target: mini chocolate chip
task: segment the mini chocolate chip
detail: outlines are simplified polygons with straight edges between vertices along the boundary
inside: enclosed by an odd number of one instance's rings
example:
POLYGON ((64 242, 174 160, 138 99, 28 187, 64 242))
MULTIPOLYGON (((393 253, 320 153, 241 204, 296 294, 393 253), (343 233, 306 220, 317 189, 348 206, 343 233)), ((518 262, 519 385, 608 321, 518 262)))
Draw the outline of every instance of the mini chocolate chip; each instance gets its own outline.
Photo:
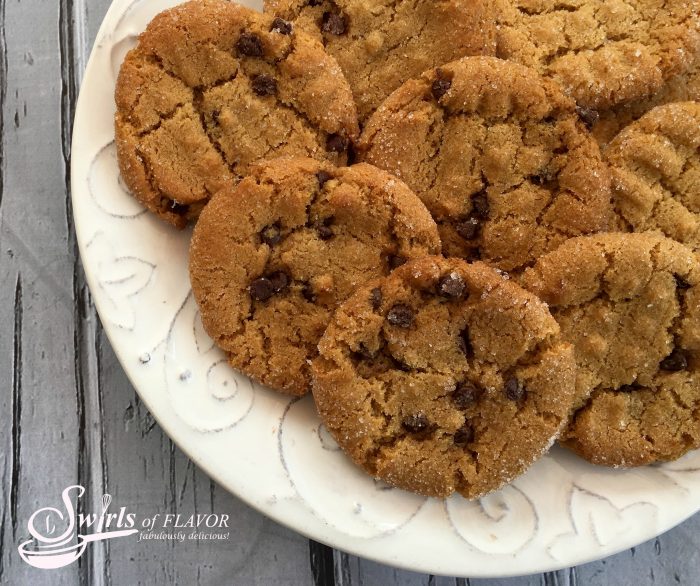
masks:
POLYGON ((320 187, 323 188, 326 183, 333 178, 328 172, 322 170, 317 173, 316 176, 320 187))
POLYGON ((452 85, 452 81, 443 77, 443 72, 438 69, 436 73, 437 73, 437 78, 433 81, 431 89, 432 94, 437 101, 442 97, 448 92, 452 85))
POLYGON ((481 260, 482 256, 481 250, 479 247, 475 247, 468 250, 464 258, 469 262, 473 262, 481 260))
POLYGON ((292 23, 285 20, 278 17, 273 20, 270 32, 276 32, 283 35, 290 35, 293 29, 292 23))
POLYGON ((456 431, 453 437, 454 444, 460 446, 464 446, 470 443, 474 440, 475 436, 474 430, 472 426, 466 423, 456 431))
POLYGON ((250 296, 255 300, 260 301, 265 301, 271 298, 275 294, 275 289, 271 281, 267 277, 262 277, 255 280, 250 284, 249 289, 250 296))
POLYGON ((316 300, 316 296, 314 292, 313 287, 310 283, 307 282, 303 284, 301 291, 302 296, 310 303, 314 303, 316 300))
POLYGON ((469 407, 477 401, 478 401, 483 394, 483 390, 470 381, 462 381, 451 394, 451 399, 458 408, 463 410, 469 407))
POLYGON ((469 217, 469 218, 461 222, 456 225, 456 230, 459 235, 466 240, 472 240, 478 237, 481 231, 481 223, 479 219, 475 217, 469 217))
POLYGON ((426 432, 430 427, 430 423, 427 417, 424 413, 420 412, 415 414, 404 417, 401 424, 406 431, 412 434, 418 434, 426 432))
POLYGON ((264 50, 262 40, 255 33, 243 32, 236 43, 237 52, 241 55, 252 57, 262 57, 264 54, 264 50))
POLYGON ((326 241, 332 239, 334 235, 333 231, 330 227, 323 224, 318 224, 316 229, 318 236, 321 240, 326 241))
POLYGON ((688 365, 688 360, 686 354, 683 350, 676 348, 665 358, 661 361, 660 366, 661 369, 666 371, 673 372, 681 371, 687 369, 688 365))
POLYGON ((309 6, 313 6, 313 7, 321 5, 323 2, 323 0, 308 0, 307 5, 309 6))
POLYGON ((280 242, 281 238, 282 238, 279 224, 275 222, 275 224, 267 226, 260 232, 260 237, 262 242, 270 246, 272 246, 280 242))
POLYGON ((472 216, 482 219, 488 219, 490 211, 490 206, 488 197, 485 191, 483 191, 471 196, 472 212, 472 216))
POLYGON ((506 382, 504 388, 504 392, 507 398, 512 401, 518 401, 522 399, 526 394, 526 390, 524 386, 516 377, 512 376, 506 382))
POLYGON ((377 287, 372 289, 370 293, 370 302, 373 310, 377 310, 380 308, 382 301, 382 294, 381 289, 377 287))
POLYGON ((634 392, 642 389, 643 387, 636 382, 627 385, 623 385, 617 389, 620 392, 628 393, 630 392, 634 392))
POLYGON ((341 14, 330 12, 325 12, 322 17, 322 21, 321 28, 322 32, 328 33, 336 36, 343 35, 347 30, 347 19, 341 14))
POLYGON ((458 273, 454 272, 442 278, 439 282, 438 287, 439 293, 443 296, 450 298, 459 298, 465 293, 466 285, 462 277, 458 273))
POLYGON ((580 106, 576 106, 576 111, 578 115, 586 127, 590 130, 599 121, 600 115, 595 109, 580 106))
POLYGON ((692 286, 684 278, 678 275, 674 275, 675 280, 677 288, 683 290, 689 289, 692 286))
POLYGON ((283 271, 276 271, 267 277, 272 285, 275 293, 279 293, 280 292, 288 287, 290 283, 290 279, 288 275, 283 271))
POLYGON ((409 328, 413 324, 414 316, 413 310, 408 306, 401 304, 397 304, 391 308, 387 315, 387 321, 392 325, 404 328, 409 328))
POLYGON ((332 152, 341 153, 347 150, 349 145, 349 140, 345 137, 339 134, 329 134, 326 144, 327 151, 332 152))
POLYGON ((269 96, 277 94, 277 82, 275 78, 266 74, 261 74, 254 77, 252 81, 252 88, 255 93, 260 96, 269 96))
POLYGON ((407 262, 407 258, 397 255, 389 255, 387 259, 388 265, 391 271, 403 265, 407 262))
POLYGON ((190 206, 186 204, 182 204, 174 200, 169 200, 168 207, 168 211, 178 215, 183 216, 189 212, 190 206))
POLYGON ((464 354, 466 358, 470 358, 474 356, 473 348, 470 341, 469 332, 468 328, 465 327, 461 332, 458 339, 458 344, 460 351, 464 354))

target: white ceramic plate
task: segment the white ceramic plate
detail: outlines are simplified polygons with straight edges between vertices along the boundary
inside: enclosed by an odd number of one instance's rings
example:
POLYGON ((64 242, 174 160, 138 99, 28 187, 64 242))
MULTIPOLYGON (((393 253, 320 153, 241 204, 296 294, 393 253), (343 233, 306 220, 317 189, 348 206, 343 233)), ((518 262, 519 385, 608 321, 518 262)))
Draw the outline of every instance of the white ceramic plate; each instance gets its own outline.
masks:
MULTIPOLYGON (((126 192, 119 179, 113 134, 114 84, 120 63, 150 19, 158 12, 179 2, 172 0, 115 0, 103 23, 85 74, 74 126, 72 166, 73 204, 79 245, 89 285, 105 329, 123 367, 148 408, 172 439, 204 470, 227 489, 268 516, 312 538, 360 556, 425 573, 479 577, 507 576, 540 572, 578 564, 615 553, 658 535, 693 514, 700 505, 700 451, 672 464, 629 471, 614 471, 592 466, 562 450, 556 450, 510 486, 475 503, 456 497, 443 501, 418 497, 376 482, 352 466, 321 425, 310 398, 291 400, 254 384, 229 368, 202 328, 186 275, 189 232, 179 233, 152 218, 126 192)), ((246 3, 260 9, 260 0, 246 3)))

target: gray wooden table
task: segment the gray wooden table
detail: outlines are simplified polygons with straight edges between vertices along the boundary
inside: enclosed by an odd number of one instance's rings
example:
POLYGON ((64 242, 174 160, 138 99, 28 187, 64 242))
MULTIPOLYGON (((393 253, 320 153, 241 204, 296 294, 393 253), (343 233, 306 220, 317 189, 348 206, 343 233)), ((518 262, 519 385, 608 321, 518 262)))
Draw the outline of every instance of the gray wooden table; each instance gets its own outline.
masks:
POLYGON ((396 570, 321 546, 261 516, 209 480, 159 429, 124 375, 101 328, 84 279, 77 251, 71 213, 69 164, 72 117, 83 68, 109 0, 0 0, 0 284, 2 288, 0 362, 3 383, 0 395, 0 469, 2 493, 0 508, 0 584, 23 585, 58 584, 228 584, 449 585, 625 585, 700 584, 700 515, 655 540, 608 559, 569 570, 511 580, 479 580, 440 578, 396 570), (16 545, 28 537, 27 520, 35 509, 57 503, 62 490, 73 483, 87 487, 86 500, 97 510, 103 493, 110 492, 116 504, 127 503, 137 514, 213 512, 231 515, 231 538, 222 542, 118 540, 96 544, 75 564, 50 572, 33 569, 19 558, 16 545))

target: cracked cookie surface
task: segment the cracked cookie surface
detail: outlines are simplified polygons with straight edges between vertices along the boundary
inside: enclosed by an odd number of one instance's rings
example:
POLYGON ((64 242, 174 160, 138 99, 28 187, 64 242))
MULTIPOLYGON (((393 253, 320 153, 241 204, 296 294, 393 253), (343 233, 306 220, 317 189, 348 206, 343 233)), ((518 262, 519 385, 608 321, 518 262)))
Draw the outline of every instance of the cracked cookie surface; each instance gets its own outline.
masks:
POLYGON ((610 144, 604 154, 611 168, 613 203, 621 222, 621 227, 634 232, 657 231, 691 248, 696 252, 700 252, 700 102, 683 102, 657 107, 623 130, 610 144))
POLYGON ((219 192, 205 208, 195 228, 190 251, 190 278, 206 331, 227 354, 230 364, 255 380, 288 394, 303 395, 310 389, 309 360, 315 355, 317 344, 337 305, 367 280, 382 276, 410 258, 440 253, 440 241, 435 224, 419 199, 401 181, 365 163, 343 168, 305 158, 301 159, 280 159, 255 165, 239 185, 219 192))
POLYGON ((524 64, 557 81, 580 105, 588 108, 603 109, 652 95, 662 87, 665 81, 689 68, 700 48, 700 2, 696 0, 570 0, 496 0, 498 5, 498 56, 524 64))
POLYGON ((559 328, 544 303, 499 272, 481 263, 469 264, 456 258, 427 257, 409 262, 385 278, 366 284, 338 309, 320 343, 318 357, 312 362, 314 399, 327 428, 347 454, 368 473, 395 486, 429 496, 445 497, 457 492, 468 498, 477 498, 514 479, 545 453, 567 421, 574 401, 575 367, 571 345, 560 342, 559 328))
POLYGON ((404 82, 430 68, 470 55, 493 55, 495 51, 495 25, 493 0, 384 0, 265 0, 265 11, 288 20, 294 20, 296 25, 312 34, 324 43, 327 51, 337 59, 353 90, 360 120, 365 120, 381 103, 392 92, 404 82))
POLYGON ((223 0, 194 0, 157 15, 140 38, 138 46, 127 55, 117 80, 115 130, 120 170, 127 186, 138 200, 160 218, 180 228, 196 218, 213 193, 245 176, 251 164, 267 156, 307 156, 345 165, 348 146, 358 133, 356 110, 349 87, 336 61, 326 54, 321 44, 284 22, 223 0))
POLYGON ((579 372, 576 386, 582 401, 562 439, 563 444, 591 462, 607 466, 628 467, 675 459, 700 445, 700 267, 696 256, 685 246, 659 235, 651 234, 607 234, 573 239, 539 260, 523 277, 523 285, 548 303, 561 328, 563 338, 574 345, 579 372))
POLYGON ((674 77, 664 84, 663 88, 651 98, 633 101, 611 109, 599 112, 596 120, 591 131, 601 147, 607 146, 620 131, 640 118, 654 108, 671 103, 678 102, 693 101, 700 102, 700 55, 688 72, 674 77))
POLYGON ((365 126, 359 145, 360 158, 401 177, 427 205, 439 225, 446 255, 481 259, 504 270, 520 270, 570 237, 605 230, 611 215, 608 169, 602 160, 598 146, 580 121, 574 102, 563 95, 557 85, 521 65, 487 57, 472 57, 444 65, 404 84, 386 100, 365 126))

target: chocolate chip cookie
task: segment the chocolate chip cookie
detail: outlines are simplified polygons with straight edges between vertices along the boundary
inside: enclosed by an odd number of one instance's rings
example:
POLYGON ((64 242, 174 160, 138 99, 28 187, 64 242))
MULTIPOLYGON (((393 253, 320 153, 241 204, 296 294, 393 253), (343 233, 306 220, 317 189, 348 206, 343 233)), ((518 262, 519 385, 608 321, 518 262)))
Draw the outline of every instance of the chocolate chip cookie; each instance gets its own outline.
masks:
POLYGON ((605 157, 611 166, 613 201, 624 228, 636 232, 657 230, 700 253, 700 102, 682 102, 657 107, 623 130, 611 143, 605 151, 605 157))
POLYGON ((548 303, 561 328, 563 338, 573 344, 579 369, 577 384, 579 395, 591 394, 576 412, 563 440, 563 444, 593 463, 609 466, 631 467, 677 458, 700 445, 700 268, 696 255, 683 245, 659 235, 613 233, 573 239, 542 258, 524 274, 523 285, 548 303))
POLYGON ((605 229, 611 216, 609 173, 598 148, 581 121, 573 101, 563 95, 557 85, 524 66, 489 57, 472 57, 444 65, 408 82, 390 96, 367 123, 359 142, 359 157, 402 178, 427 205, 439 225, 446 255, 467 258, 479 258, 504 270, 520 270, 568 238, 605 229))
POLYGON ((326 54, 321 44, 283 21, 222 0, 194 0, 158 15, 143 34, 137 47, 129 53, 121 69, 116 88, 117 110, 115 124, 118 157, 122 176, 135 197, 160 218, 180 228, 192 220, 215 192, 246 175, 251 163, 265 157, 303 155, 345 165, 348 147, 359 131, 351 90, 335 60, 326 54))
POLYGON ((653 0, 496 0, 498 7, 498 56, 522 63, 555 80, 584 108, 604 109, 629 101, 651 96, 661 88, 665 81, 689 68, 700 48, 700 1, 684 0, 661 2, 653 0))
POLYGON ((388 95, 405 81, 432 67, 469 55, 493 55, 495 51, 495 24, 493 0, 444 0, 437 2, 426 0, 409 1, 405 0, 265 0, 265 11, 287 20, 295 20, 295 25, 309 32, 322 41, 329 53, 337 59, 352 88, 361 121, 366 119, 388 95))
POLYGON ((700 58, 697 58, 689 72, 674 77, 666 83, 660 91, 650 98, 630 102, 609 110, 601 111, 592 115, 597 118, 591 131, 601 147, 605 147, 621 130, 651 110, 656 107, 675 102, 694 101, 700 101, 700 58))
POLYGON ((317 344, 337 305, 367 280, 385 275, 411 258, 441 252, 437 228, 422 203, 401 181, 367 164, 338 169, 327 163, 304 159, 280 159, 252 166, 248 178, 216 195, 204 210, 194 230, 190 253, 190 273, 193 289, 206 331, 228 355, 231 364, 253 379, 283 392, 300 396, 310 389, 308 360, 315 355, 317 344))
POLYGON ((514 479, 546 452, 568 419, 574 401, 575 367, 571 345, 559 341, 559 328, 544 303, 509 280, 507 276, 481 263, 469 264, 457 258, 426 257, 407 263, 387 277, 365 285, 338 309, 319 345, 319 355, 313 362, 313 393, 322 419, 339 444, 360 467, 389 484, 428 496, 445 497, 456 491, 468 498, 477 498, 514 479))

